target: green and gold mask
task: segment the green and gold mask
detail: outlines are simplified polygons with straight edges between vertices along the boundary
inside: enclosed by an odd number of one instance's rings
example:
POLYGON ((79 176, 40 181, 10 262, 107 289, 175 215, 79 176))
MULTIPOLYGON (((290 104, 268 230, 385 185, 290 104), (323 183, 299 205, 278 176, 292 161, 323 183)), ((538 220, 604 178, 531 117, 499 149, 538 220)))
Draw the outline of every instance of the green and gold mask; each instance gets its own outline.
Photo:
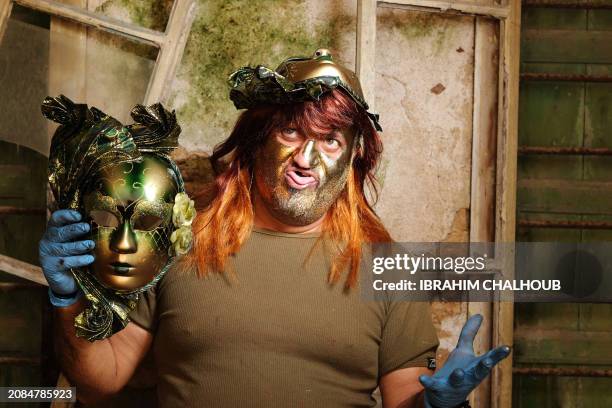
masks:
POLYGON ((103 170, 92 191, 85 194, 83 200, 85 213, 91 224, 92 238, 97 244, 94 251, 95 259, 91 269, 98 281, 106 287, 120 291, 133 291, 143 287, 151 282, 168 262, 171 252, 171 235, 174 229, 172 222, 172 211, 175 196, 179 191, 179 181, 163 160, 151 155, 144 155, 142 162, 126 163, 103 170))
POLYGON ((42 106, 44 116, 61 124, 53 136, 49 160, 49 182, 58 207, 79 210, 91 225, 91 238, 96 242, 94 263, 90 267, 70 270, 91 304, 75 320, 77 335, 91 341, 108 337, 129 323, 128 313, 135 307, 139 294, 156 283, 179 255, 186 254, 192 242, 191 223, 196 215, 193 203, 184 192, 184 184, 179 169, 168 155, 178 144, 179 127, 174 114, 167 111, 159 103, 148 107, 138 105, 131 111, 135 124, 126 126, 95 108, 74 103, 64 96, 46 98, 42 106))

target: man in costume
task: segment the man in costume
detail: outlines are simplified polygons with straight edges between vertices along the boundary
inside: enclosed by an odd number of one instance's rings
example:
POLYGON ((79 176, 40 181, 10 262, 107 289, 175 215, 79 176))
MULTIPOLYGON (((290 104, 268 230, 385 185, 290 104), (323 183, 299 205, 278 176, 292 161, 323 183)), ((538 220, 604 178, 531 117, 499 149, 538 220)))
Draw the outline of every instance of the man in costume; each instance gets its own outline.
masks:
MULTIPOLYGON (((363 302, 360 295, 358 274, 361 261, 368 256, 368 244, 392 240, 366 198, 366 188, 374 182, 374 171, 382 149, 377 116, 368 112, 357 77, 350 71, 334 62, 328 50, 319 50, 310 58, 289 58, 274 71, 261 66, 241 69, 230 76, 231 96, 237 108, 246 108, 228 139, 214 149, 212 160, 217 170, 212 201, 201 206, 193 224, 194 244, 192 251, 168 271, 161 281, 141 298, 126 328, 109 338, 92 343, 75 337, 72 321, 85 305, 79 298, 57 307, 59 347, 63 370, 77 387, 77 396, 87 401, 114 394, 125 385, 148 350, 152 347, 157 373, 157 392, 160 406, 269 407, 311 406, 316 407, 373 406, 372 392, 379 385, 384 407, 464 407, 469 394, 510 351, 505 345, 475 357, 472 344, 482 317, 470 317, 445 365, 433 374, 429 368, 438 344, 428 302, 363 302)), ((54 277, 61 276, 69 283, 70 273, 40 254, 43 267, 52 291, 69 296, 74 288, 54 277)), ((79 225, 79 213, 55 212, 49 230, 67 230, 79 225)), ((74 266, 93 262, 84 251, 68 251, 62 256, 74 266)), ((63 248, 82 235, 75 232, 53 245, 63 248)))

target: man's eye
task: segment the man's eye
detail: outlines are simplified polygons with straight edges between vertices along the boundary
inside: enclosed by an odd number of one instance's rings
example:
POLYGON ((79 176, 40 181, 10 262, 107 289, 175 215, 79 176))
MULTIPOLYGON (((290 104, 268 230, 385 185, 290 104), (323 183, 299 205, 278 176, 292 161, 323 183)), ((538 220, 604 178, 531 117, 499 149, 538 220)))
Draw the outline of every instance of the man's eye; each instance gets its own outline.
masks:
POLYGON ((283 134, 287 136, 295 136, 297 132, 296 133, 296 129, 292 128, 284 128, 282 131, 283 134))
POLYGON ((152 215, 142 215, 133 220, 132 223, 134 229, 144 231, 149 231, 154 229, 158 227, 162 224, 162 218, 152 215))
POLYGON ((329 138, 325 140, 326 146, 330 148, 336 148, 340 146, 340 142, 336 139, 332 138, 329 138))
POLYGON ((102 210, 92 210, 89 214, 93 222, 99 226, 106 227, 111 227, 115 228, 119 226, 119 220, 116 215, 108 211, 102 210))

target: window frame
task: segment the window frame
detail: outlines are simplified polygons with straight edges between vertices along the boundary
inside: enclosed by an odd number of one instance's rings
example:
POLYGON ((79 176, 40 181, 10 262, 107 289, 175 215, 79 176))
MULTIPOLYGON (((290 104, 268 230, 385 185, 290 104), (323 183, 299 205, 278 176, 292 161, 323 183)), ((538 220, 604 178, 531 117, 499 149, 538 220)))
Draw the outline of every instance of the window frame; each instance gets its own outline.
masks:
POLYGON ((3 37, 14 4, 45 13, 53 17, 58 17, 90 27, 106 31, 114 35, 125 37, 133 41, 156 47, 159 52, 148 85, 143 102, 146 106, 156 102, 167 102, 171 82, 182 57, 190 30, 195 16, 195 0, 175 0, 164 32, 148 29, 132 23, 126 22, 91 11, 83 8, 53 0, 0 0, 0 42, 3 37))

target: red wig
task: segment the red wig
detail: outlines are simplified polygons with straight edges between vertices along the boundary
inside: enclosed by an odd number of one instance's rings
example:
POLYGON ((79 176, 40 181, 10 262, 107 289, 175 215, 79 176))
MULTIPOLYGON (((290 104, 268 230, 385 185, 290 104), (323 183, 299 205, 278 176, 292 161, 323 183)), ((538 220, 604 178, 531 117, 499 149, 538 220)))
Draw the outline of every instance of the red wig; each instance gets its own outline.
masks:
POLYGON ((199 208, 193 227, 194 233, 194 248, 189 256, 191 261, 197 265, 198 274, 202 276, 209 272, 224 272, 228 257, 237 252, 250 234, 254 219, 251 191, 251 184, 256 152, 263 144, 270 133, 289 124, 310 135, 325 135, 336 129, 355 127, 358 133, 354 157, 345 188, 324 218, 322 238, 328 238, 339 245, 339 252, 329 272, 329 283, 336 283, 347 268, 346 288, 356 285, 363 243, 392 241, 390 236, 375 213, 365 194, 366 185, 370 188, 374 202, 377 198, 377 187, 374 172, 382 151, 381 140, 364 110, 342 91, 334 90, 317 101, 310 101, 283 106, 267 105, 247 110, 241 114, 229 138, 215 148, 211 160, 218 175, 215 180, 213 199, 205 208, 199 208))

